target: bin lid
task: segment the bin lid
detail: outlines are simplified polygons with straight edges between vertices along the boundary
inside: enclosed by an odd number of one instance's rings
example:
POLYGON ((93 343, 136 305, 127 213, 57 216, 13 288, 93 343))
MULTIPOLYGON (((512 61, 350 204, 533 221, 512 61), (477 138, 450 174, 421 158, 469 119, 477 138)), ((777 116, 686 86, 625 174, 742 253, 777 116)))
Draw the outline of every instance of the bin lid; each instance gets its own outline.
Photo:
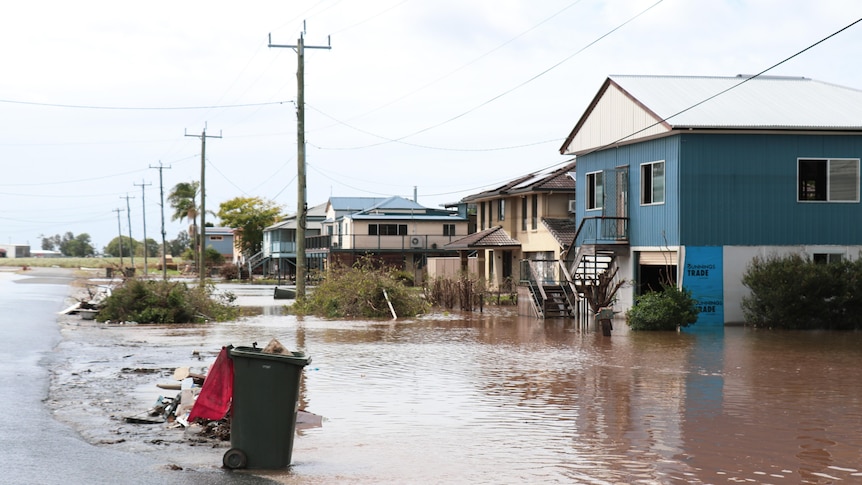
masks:
POLYGON ((256 359, 262 359, 271 360, 298 366, 308 366, 311 362, 311 358, 303 352, 297 351, 293 351, 290 355, 284 354, 264 353, 261 348, 251 347, 233 347, 230 352, 231 357, 236 357, 256 359))

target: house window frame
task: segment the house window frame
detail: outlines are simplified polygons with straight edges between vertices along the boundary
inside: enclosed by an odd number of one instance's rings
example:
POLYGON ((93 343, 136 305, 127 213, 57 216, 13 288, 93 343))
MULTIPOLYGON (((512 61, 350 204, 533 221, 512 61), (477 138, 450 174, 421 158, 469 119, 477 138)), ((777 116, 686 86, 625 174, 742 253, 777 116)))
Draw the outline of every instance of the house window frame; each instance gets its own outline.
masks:
POLYGON ((796 197, 798 203, 860 203, 860 158, 799 157, 797 161, 796 197), (853 165, 852 188, 854 195, 853 199, 840 198, 832 191, 841 189, 842 182, 847 185, 846 190, 850 185, 840 174, 832 170, 841 170, 836 165, 848 162, 853 165), (810 165, 803 170, 803 163, 807 163, 810 165), (823 188, 819 188, 816 184, 826 184, 823 188), (805 180, 802 177, 812 177, 805 180))
POLYGON ((456 224, 452 223, 444 223, 443 226, 443 236, 455 236, 456 234, 456 224))
POLYGON ((408 224, 392 224, 370 223, 368 226, 368 235, 373 236, 404 236, 408 235, 408 224), (393 228, 395 233, 392 232, 393 228), (383 230, 380 228, 386 228, 383 230))
POLYGON ((497 220, 500 221, 504 221, 505 219, 505 207, 506 209, 505 199, 501 198, 497 200, 497 220))
POLYGON ((812 262, 819 264, 829 264, 843 261, 845 259, 845 255, 843 253, 829 252, 818 252, 812 254, 812 262))
POLYGON ((586 191, 585 210, 601 210, 603 207, 603 199, 604 195, 603 188, 603 171, 586 172, 586 191))
POLYGON ((534 231, 538 229, 538 194, 532 194, 531 201, 531 229, 534 231))
POLYGON ((666 165, 665 160, 659 160, 657 161, 648 162, 640 164, 640 185, 641 189, 640 198, 640 204, 644 206, 653 205, 664 205, 666 198, 666 165), (656 181, 660 181, 660 200, 657 200, 656 193, 656 181), (656 176, 656 167, 661 166, 661 171, 660 175, 656 176))
POLYGON ((521 208, 522 222, 521 227, 522 231, 526 231, 528 227, 528 205, 526 196, 522 196, 520 200, 521 204, 521 208))

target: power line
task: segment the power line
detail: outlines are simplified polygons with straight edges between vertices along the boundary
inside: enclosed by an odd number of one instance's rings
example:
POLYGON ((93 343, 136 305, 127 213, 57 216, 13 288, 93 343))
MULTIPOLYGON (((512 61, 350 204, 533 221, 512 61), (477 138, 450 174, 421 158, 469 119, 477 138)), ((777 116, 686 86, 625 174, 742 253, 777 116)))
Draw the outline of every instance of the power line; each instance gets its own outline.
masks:
POLYGON ((802 54, 859 23, 862 22, 861 18, 834 32, 790 56, 751 76, 744 77, 741 81, 702 100, 666 117, 652 124, 607 144, 593 149, 581 155, 581 156, 605 149, 624 141, 642 132, 650 129, 714 99, 750 81, 759 77, 777 67, 802 54))
POLYGON ((355 149, 374 147, 390 143, 403 143, 403 140, 426 132, 457 120, 503 97, 532 82, 558 67, 622 28, 640 17, 664 1, 659 0, 627 20, 613 28, 555 64, 535 75, 513 87, 496 95, 485 101, 457 115, 409 134, 401 136, 397 138, 378 136, 386 141, 380 142, 358 147, 355 149))
MULTIPOLYGON (((324 116, 346 127, 365 134, 391 142, 399 143, 404 145, 433 150, 463 152, 479 152, 498 151, 523 148, 539 145, 552 142, 559 142, 559 138, 517 145, 501 147, 479 148, 472 149, 466 148, 457 148, 439 147, 407 142, 397 139, 391 139, 351 125, 345 122, 341 121, 322 111, 310 105, 306 105, 310 108, 324 116)), ((332 150, 353 150, 373 147, 379 145, 372 145, 348 147, 322 147, 312 144, 312 145, 319 149, 332 150)))
MULTIPOLYGON (((351 119, 358 119, 367 116, 413 95, 427 88, 472 65, 500 49, 520 38, 556 17, 583 0, 576 0, 534 25, 502 43, 465 63, 453 70, 407 93, 363 114, 354 117, 351 119)), ((404 1, 390 8, 390 10, 404 3, 404 1)))
POLYGON ((78 109, 105 110, 142 110, 146 111, 185 110, 222 109, 253 107, 275 105, 279 105, 292 102, 291 100, 227 105, 193 106, 160 107, 109 106, 87 105, 79 105, 52 103, 46 103, 4 99, 0 99, 0 103, 47 107, 78 109))

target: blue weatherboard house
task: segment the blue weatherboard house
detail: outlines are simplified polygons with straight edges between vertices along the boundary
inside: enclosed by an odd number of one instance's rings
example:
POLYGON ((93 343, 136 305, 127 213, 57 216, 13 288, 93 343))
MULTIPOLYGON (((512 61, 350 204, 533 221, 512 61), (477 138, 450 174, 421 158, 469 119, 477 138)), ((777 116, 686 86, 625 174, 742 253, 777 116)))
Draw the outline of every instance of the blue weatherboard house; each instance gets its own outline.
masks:
POLYGON ((561 154, 576 156, 576 208, 577 234, 566 258, 573 280, 583 279, 597 268, 618 268, 617 277, 634 283, 621 288, 614 310, 625 311, 639 294, 668 281, 690 289, 702 307, 697 327, 743 322, 741 300, 749 292, 740 281, 752 258, 795 253, 825 262, 843 258, 858 258, 862 249, 862 207, 860 203, 860 160, 862 156, 862 91, 804 78, 760 76, 756 77, 609 76, 559 150, 561 154))

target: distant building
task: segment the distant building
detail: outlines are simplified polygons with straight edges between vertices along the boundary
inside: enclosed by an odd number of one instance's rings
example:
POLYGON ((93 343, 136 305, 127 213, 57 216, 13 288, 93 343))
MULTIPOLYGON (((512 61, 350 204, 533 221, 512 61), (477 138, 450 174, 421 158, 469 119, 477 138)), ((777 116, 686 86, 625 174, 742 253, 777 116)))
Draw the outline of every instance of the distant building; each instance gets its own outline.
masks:
POLYGON ((0 244, 0 258, 24 258, 31 257, 30 245, 10 244, 0 244))
POLYGON ((211 247, 217 251, 225 258, 225 262, 230 263, 236 262, 238 258, 238 252, 235 243, 235 234, 234 229, 225 227, 205 227, 205 234, 206 238, 205 247, 207 248, 211 247))
POLYGON ((34 250, 30 251, 30 257, 41 258, 57 258, 64 257, 61 251, 51 250, 43 250, 34 250))
MULTIPOLYGON (((415 281, 421 282, 428 257, 456 255, 454 251, 443 249, 444 245, 467 234, 468 220, 467 214, 449 210, 425 207, 411 200, 396 196, 387 198, 357 197, 331 197, 328 202, 308 209, 306 216, 306 263, 309 270, 321 271, 331 264, 352 264, 362 257, 371 256, 388 265, 412 273, 415 281)), ((296 215, 294 214, 265 229, 263 251, 250 259, 249 268, 264 266, 269 274, 290 278, 295 275, 296 253, 296 215)))

